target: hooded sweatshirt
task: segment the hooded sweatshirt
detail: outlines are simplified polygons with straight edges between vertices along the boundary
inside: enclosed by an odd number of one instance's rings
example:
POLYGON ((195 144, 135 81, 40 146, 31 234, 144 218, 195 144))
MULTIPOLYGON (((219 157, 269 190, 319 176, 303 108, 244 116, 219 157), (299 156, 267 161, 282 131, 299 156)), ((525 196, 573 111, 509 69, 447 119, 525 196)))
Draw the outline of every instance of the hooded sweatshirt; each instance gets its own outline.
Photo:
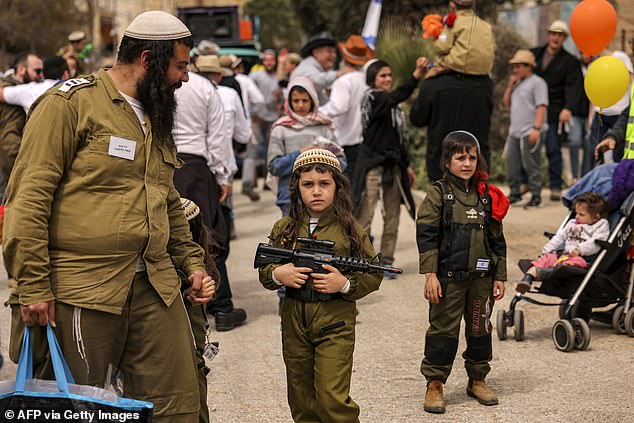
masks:
POLYGON ((303 77, 297 77, 292 80, 288 87, 288 93, 285 102, 286 115, 275 122, 271 133, 268 149, 267 163, 268 171, 274 176, 279 177, 276 203, 283 211, 290 202, 289 182, 295 160, 299 155, 303 147, 313 145, 328 149, 338 157, 343 169, 346 165, 344 152, 336 143, 336 139, 331 126, 331 120, 318 112, 319 104, 317 93, 310 79, 303 77), (305 116, 299 116, 290 108, 290 95, 294 86, 299 86, 305 89, 311 97, 313 104, 312 111, 305 116))

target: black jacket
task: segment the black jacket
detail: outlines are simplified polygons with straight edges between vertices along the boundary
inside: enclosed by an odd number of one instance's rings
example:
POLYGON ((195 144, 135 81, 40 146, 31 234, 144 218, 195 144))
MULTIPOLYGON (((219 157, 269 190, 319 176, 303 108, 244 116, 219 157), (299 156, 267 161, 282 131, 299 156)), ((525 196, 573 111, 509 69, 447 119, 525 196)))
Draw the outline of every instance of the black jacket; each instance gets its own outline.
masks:
POLYGON ((465 130, 474 134, 479 141, 483 157, 488 161, 490 156, 489 141, 490 119, 493 107, 492 95, 493 91, 493 85, 491 79, 487 76, 466 75, 454 72, 448 72, 422 82, 418 97, 411 108, 410 117, 412 124, 418 127, 427 127, 428 144, 427 149, 427 170, 430 180, 434 181, 442 178, 444 173, 440 168, 441 146, 442 141, 447 134, 456 130, 465 130))
POLYGON ((397 112, 397 106, 411 96, 418 83, 417 79, 410 77, 398 87, 391 92, 373 91, 365 95, 364 101, 368 100, 367 109, 361 112, 366 115, 361 119, 367 120, 363 132, 363 141, 360 147, 352 179, 353 195, 353 201, 356 205, 360 204, 366 189, 365 184, 367 173, 373 168, 380 166, 384 167, 383 181, 387 182, 395 177, 400 179, 404 193, 402 200, 406 205, 411 217, 415 218, 415 207, 406 170, 410 162, 408 147, 408 140, 400 140, 405 134, 400 134, 396 120, 397 112), (392 172, 395 167, 400 167, 400 175, 396 175, 392 172))
POLYGON ((583 104, 582 97, 584 96, 583 77, 579 61, 572 55, 562 48, 559 51, 552 59, 546 68, 543 67, 543 58, 548 45, 531 49, 535 57, 537 65, 535 69, 535 73, 546 81, 548 88, 549 97, 548 114, 548 122, 558 122, 561 110, 565 108, 571 111, 574 115, 583 116, 583 104))

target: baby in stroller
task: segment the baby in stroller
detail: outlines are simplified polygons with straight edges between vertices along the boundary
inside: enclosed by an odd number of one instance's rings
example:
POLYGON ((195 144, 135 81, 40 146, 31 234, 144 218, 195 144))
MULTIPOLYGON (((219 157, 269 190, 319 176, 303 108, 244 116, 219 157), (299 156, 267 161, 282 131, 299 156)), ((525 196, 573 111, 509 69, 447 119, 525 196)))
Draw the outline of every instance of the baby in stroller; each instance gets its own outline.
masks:
POLYGON ((523 294, 531 289, 531 283, 535 280, 542 281, 559 265, 564 265, 584 268, 589 265, 585 259, 598 253, 601 248, 594 241, 599 240, 607 241, 610 231, 609 222, 605 217, 608 212, 608 205, 604 198, 595 193, 590 192, 581 194, 574 199, 575 218, 571 219, 561 228, 557 232, 543 248, 542 253, 539 259, 531 262, 531 266, 517 285, 515 290, 523 294))

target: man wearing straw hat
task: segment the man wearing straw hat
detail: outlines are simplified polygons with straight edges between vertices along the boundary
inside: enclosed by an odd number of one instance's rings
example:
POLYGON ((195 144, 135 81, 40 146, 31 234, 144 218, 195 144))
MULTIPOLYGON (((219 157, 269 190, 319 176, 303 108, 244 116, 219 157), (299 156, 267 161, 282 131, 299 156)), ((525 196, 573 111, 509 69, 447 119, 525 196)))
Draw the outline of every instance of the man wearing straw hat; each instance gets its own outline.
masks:
POLYGON ((362 142, 361 101, 367 89, 364 72, 360 71, 362 66, 375 57, 374 53, 367 45, 360 35, 351 35, 345 43, 339 43, 339 49, 344 61, 344 67, 351 71, 336 79, 333 83, 329 102, 320 108, 320 112, 333 119, 337 141, 344 148, 347 164, 344 174, 350 179, 354 173, 354 168, 359 149, 362 142))
POLYGON ((211 298, 202 298, 201 284, 206 277, 202 249, 192 241, 180 199, 172 181, 175 167, 181 166, 172 137, 175 89, 188 80, 189 53, 193 44, 189 30, 181 21, 166 12, 152 11, 138 15, 125 31, 113 69, 69 80, 51 89, 33 104, 9 187, 5 221, 4 258, 7 268, 15 276, 23 320, 27 326, 54 325, 65 358, 77 384, 103 386, 110 367, 122 373, 124 396, 154 402, 154 422, 198 422, 199 400, 192 338, 182 296, 195 303, 205 303, 211 298), (181 296, 179 278, 174 266, 184 270, 191 285, 181 296))

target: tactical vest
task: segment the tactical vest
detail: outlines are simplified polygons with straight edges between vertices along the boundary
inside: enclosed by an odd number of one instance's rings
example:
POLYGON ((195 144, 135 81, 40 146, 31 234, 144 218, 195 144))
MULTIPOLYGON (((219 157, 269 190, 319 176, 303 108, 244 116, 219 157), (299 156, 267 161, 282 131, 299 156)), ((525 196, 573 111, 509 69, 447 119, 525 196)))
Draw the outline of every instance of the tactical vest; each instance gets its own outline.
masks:
POLYGON ((491 273, 493 264, 488 241, 489 229, 489 221, 491 214, 491 199, 487 188, 483 196, 478 194, 478 200, 473 204, 467 204, 456 198, 452 188, 446 180, 440 180, 434 183, 441 189, 443 201, 442 206, 442 229, 440 233, 440 240, 438 276, 457 280, 468 280, 488 277, 491 273))
MULTIPOLYGON (((634 159, 634 106, 630 101, 629 114, 626 129, 625 140, 625 144, 624 151, 622 159, 634 159)), ((634 84, 632 84, 632 89, 630 95, 630 99, 634 99, 634 84)))

